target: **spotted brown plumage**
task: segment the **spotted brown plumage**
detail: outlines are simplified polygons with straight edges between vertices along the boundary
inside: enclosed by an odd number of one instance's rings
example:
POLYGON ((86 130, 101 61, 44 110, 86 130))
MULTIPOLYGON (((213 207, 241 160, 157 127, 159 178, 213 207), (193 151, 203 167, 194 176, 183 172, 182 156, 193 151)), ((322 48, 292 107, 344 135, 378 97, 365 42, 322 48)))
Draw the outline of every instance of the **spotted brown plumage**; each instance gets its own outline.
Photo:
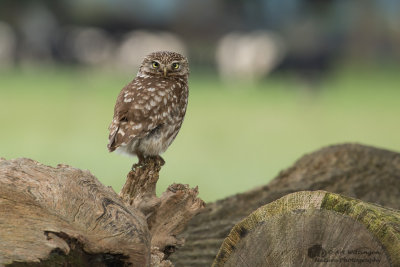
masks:
POLYGON ((118 96, 114 111, 114 116, 109 128, 110 131, 108 148, 111 153, 114 150, 139 157, 139 162, 148 156, 157 156, 165 151, 175 138, 181 127, 186 111, 188 96, 188 80, 189 70, 187 58, 175 52, 162 51, 149 54, 143 61, 136 78, 123 88, 118 96))

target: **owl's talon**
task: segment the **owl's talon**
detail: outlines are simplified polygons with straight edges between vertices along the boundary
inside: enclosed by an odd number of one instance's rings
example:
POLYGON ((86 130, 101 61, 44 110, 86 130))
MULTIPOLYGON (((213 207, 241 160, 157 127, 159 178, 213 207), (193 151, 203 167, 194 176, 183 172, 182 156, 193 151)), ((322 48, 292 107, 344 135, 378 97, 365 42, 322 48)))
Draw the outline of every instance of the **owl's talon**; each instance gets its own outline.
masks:
POLYGON ((158 156, 160 155, 156 156, 156 160, 159 165, 162 166, 165 164, 165 160, 160 156, 158 156))
POLYGON ((139 156, 138 154, 139 161, 138 159, 138 163, 133 164, 131 170, 133 171, 138 168, 141 168, 145 166, 151 162, 155 162, 153 163, 160 166, 162 166, 165 164, 165 160, 160 156, 158 155, 145 157, 141 155, 139 156))
POLYGON ((131 170, 131 171, 135 171, 136 169, 141 167, 141 165, 142 164, 136 163, 132 165, 131 170))

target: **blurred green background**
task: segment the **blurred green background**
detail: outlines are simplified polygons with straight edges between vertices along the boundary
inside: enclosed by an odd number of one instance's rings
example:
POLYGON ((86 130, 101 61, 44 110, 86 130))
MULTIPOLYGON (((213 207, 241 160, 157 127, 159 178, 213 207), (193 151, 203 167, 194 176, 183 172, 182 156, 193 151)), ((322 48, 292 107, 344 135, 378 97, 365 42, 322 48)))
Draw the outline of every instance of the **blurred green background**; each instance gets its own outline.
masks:
POLYGON ((222 1, 116 1, 87 1, 0 1, 0 157, 10 158, 27 157, 52 166, 62 163, 89 170, 104 183, 119 191, 131 166, 137 160, 106 151, 108 125, 112 118, 115 101, 120 89, 135 76, 140 59, 151 49, 175 49, 188 55, 191 65, 189 106, 183 126, 175 141, 163 156, 165 160, 157 190, 162 193, 168 185, 175 182, 199 186, 200 196, 208 202, 265 184, 302 155, 327 145, 346 142, 355 142, 400 151, 400 29, 399 18, 400 4, 396 1, 363 1, 351 3, 344 1, 222 1))

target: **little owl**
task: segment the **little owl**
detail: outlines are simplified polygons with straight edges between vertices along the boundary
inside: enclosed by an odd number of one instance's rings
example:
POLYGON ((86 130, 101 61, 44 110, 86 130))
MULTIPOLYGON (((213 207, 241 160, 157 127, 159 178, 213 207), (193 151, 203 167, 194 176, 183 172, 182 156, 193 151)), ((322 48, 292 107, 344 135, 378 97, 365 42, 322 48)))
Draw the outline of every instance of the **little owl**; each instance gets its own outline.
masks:
POLYGON ((146 157, 162 157, 158 156, 165 151, 175 138, 180 129, 185 115, 188 98, 188 82, 189 68, 187 59, 180 54, 174 52, 164 51, 161 51, 152 53, 145 57, 140 67, 136 78, 123 88, 118 96, 114 111, 114 116, 109 129, 110 132, 108 148, 111 153, 114 150, 138 157, 140 165, 146 157))

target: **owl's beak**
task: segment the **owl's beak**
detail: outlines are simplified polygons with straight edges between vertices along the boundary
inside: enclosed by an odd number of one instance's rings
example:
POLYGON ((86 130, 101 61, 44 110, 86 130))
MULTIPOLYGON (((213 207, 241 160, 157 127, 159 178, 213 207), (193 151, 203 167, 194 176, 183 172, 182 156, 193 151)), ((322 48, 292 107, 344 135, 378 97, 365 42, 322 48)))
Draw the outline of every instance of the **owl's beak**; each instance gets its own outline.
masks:
POLYGON ((167 69, 165 66, 163 69, 164 76, 166 79, 167 73, 167 69))

